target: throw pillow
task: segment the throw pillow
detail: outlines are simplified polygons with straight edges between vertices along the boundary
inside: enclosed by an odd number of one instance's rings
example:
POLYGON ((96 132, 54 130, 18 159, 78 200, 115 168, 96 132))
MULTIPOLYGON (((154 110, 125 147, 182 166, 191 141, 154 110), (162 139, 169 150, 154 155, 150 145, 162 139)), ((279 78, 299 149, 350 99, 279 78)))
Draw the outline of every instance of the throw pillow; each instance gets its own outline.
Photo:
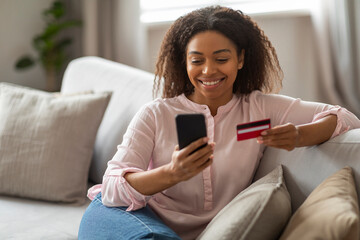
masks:
POLYGON ((359 239, 359 215, 357 194, 351 167, 345 167, 326 179, 316 188, 312 192, 294 214, 291 218, 283 234, 280 239, 282 240, 301 239, 336 240, 334 239, 343 240, 359 239))
POLYGON ((268 240, 277 239, 282 231, 291 215, 291 209, 290 196, 287 190, 284 180, 282 166, 279 166, 270 173, 257 181, 251 185, 237 196, 224 208, 217 214, 198 238, 199 239, 214 239, 218 240, 222 239, 226 240, 233 239, 239 240, 246 239, 255 239, 259 240, 264 239, 268 240))
POLYGON ((98 93, 62 96, 57 96, 50 93, 6 83, 0 83, 0 194, 52 201, 71 202, 81 202, 85 200, 89 167, 91 161, 96 134, 107 106, 110 99, 110 93, 98 93))

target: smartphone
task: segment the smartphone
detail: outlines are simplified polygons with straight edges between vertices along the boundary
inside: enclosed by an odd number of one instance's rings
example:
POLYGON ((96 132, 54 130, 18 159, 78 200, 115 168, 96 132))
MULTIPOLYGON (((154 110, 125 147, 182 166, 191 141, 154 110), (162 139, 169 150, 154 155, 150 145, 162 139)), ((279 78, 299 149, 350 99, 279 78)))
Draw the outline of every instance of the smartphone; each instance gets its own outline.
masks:
MULTIPOLYGON (((176 115, 175 119, 176 121, 176 125, 179 147, 181 149, 185 147, 191 143, 199 139, 207 136, 206 126, 205 122, 205 118, 203 114, 199 114, 198 113, 194 114, 180 114, 176 115)), ((207 143, 205 143, 205 144, 201 146, 192 152, 192 153, 203 147, 207 145, 207 143)))

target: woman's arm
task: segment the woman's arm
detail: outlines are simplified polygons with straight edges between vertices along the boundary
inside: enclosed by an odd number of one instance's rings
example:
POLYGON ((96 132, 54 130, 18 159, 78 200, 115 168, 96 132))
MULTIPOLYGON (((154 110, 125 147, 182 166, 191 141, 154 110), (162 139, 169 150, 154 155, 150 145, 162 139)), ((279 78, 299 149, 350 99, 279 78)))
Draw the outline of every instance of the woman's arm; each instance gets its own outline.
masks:
POLYGON ((263 117, 270 118, 274 128, 264 131, 262 136, 258 140, 259 143, 263 143, 268 146, 285 149, 290 151, 296 147, 308 146, 323 143, 329 139, 345 132, 351 129, 360 127, 360 120, 353 114, 346 109, 339 106, 334 106, 327 104, 316 102, 304 101, 286 96, 274 94, 263 94, 259 92, 255 92, 249 102, 253 102, 254 107, 263 111, 263 117))
POLYGON ((152 195, 168 188, 182 181, 188 180, 199 173, 206 168, 212 163, 213 155, 214 143, 211 143, 190 155, 189 154, 209 140, 206 138, 202 138, 192 143, 188 146, 180 150, 176 147, 173 153, 171 162, 158 168, 142 172, 129 172, 124 175, 124 177, 131 186, 140 193, 144 195, 152 195))
POLYGON ((324 142, 330 139, 336 128, 337 124, 337 115, 330 115, 326 116, 315 122, 295 126, 294 124, 289 123, 284 125, 280 125, 268 130, 262 132, 260 137, 258 137, 258 143, 262 143, 268 146, 284 149, 290 151, 297 147, 316 145, 324 142))
POLYGON ((299 134, 299 138, 296 146, 294 147, 299 147, 315 145, 320 144, 330 139, 334 132, 337 124, 337 116, 331 114, 315 122, 297 126, 299 134))

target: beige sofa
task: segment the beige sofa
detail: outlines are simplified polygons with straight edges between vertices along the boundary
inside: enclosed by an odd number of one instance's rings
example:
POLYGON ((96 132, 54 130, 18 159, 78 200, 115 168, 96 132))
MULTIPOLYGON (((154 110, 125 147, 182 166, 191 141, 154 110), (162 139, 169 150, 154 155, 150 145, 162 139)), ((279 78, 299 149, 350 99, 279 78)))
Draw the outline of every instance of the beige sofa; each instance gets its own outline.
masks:
MULTIPOLYGON (((152 99, 152 89, 153 75, 143 71, 96 57, 84 57, 72 61, 67 68, 62 85, 61 93, 66 94, 76 93, 91 90, 96 92, 111 91, 112 96, 97 132, 89 174, 89 184, 99 183, 106 168, 107 161, 111 159, 116 150, 116 146, 122 141, 122 137, 129 122, 140 106, 152 99)), ((259 179, 281 164, 283 165, 285 181, 291 197, 292 208, 294 212, 317 185, 334 172, 347 165, 353 168, 358 191, 360 194, 360 129, 355 129, 318 146, 295 149, 291 152, 270 148, 266 150, 254 179, 259 179)), ((83 192, 82 198, 86 201, 82 205, 71 203, 64 203, 15 197, 1 194, 0 199, 0 239, 77 239, 77 233, 81 218, 89 202, 83 192)))

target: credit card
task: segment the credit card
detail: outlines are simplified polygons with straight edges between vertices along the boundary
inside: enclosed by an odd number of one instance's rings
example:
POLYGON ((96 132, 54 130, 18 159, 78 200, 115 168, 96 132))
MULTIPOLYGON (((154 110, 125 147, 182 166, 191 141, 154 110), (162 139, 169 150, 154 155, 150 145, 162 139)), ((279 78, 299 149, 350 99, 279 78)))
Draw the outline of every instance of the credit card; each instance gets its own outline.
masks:
POLYGON ((254 138, 258 137, 262 131, 266 130, 271 128, 270 119, 263 119, 265 120, 261 120, 247 123, 237 125, 237 141, 239 141, 254 138))

